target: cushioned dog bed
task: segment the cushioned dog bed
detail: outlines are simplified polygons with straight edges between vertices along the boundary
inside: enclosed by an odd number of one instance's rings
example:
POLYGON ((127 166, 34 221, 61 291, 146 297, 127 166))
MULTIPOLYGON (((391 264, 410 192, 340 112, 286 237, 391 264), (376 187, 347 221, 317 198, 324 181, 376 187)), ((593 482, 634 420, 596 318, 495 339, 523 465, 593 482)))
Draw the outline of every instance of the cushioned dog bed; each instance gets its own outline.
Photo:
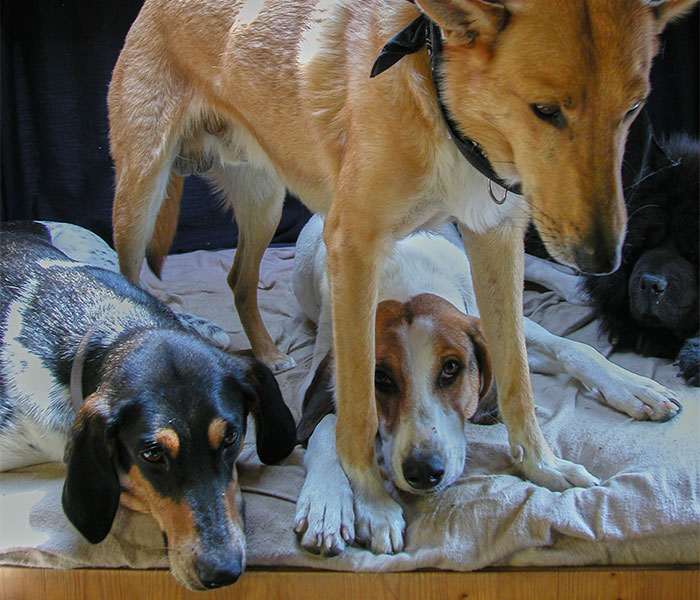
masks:
MULTIPOLYGON (((603 405, 595 396, 567 377, 532 376, 542 430, 556 454, 583 464, 603 482, 598 487, 555 493, 536 486, 513 475, 504 425, 468 425, 470 456, 465 474, 457 485, 432 498, 400 496, 408 519, 406 551, 395 556, 376 556, 363 549, 351 548, 334 559, 314 556, 301 549, 292 530, 296 499, 304 479, 303 448, 298 448, 280 466, 264 467, 257 461, 251 427, 239 465, 240 478, 246 501, 248 565, 255 567, 303 567, 328 570, 375 571, 402 571, 431 568, 465 571, 490 566, 531 566, 661 564, 686 565, 698 562, 700 534, 700 391, 683 386, 671 361, 614 353, 611 359, 629 369, 651 377, 677 391, 684 410, 667 423, 638 422, 603 405)), ((58 568, 93 567, 165 568, 168 564, 157 525, 148 517, 120 508, 112 531, 104 542, 92 546, 72 528, 62 513, 60 501, 64 470, 60 464, 46 464, 0 475, 0 564, 58 568)), ((175 309, 202 315, 222 325, 230 334, 235 349, 248 347, 225 280, 234 250, 213 252, 198 252, 168 257, 161 282, 145 272, 143 278, 150 290, 175 309)), ((298 367, 277 377, 286 400, 298 420, 301 402, 297 392, 309 366, 315 333, 296 303, 290 286, 294 248, 269 248, 262 265, 259 295, 264 319, 279 348, 295 357, 298 367)), ((565 303, 551 292, 527 291, 524 312, 559 335, 589 312, 589 308, 565 303)), ((577 340, 592 343, 607 355, 610 346, 598 336, 595 321, 570 334, 577 340)))

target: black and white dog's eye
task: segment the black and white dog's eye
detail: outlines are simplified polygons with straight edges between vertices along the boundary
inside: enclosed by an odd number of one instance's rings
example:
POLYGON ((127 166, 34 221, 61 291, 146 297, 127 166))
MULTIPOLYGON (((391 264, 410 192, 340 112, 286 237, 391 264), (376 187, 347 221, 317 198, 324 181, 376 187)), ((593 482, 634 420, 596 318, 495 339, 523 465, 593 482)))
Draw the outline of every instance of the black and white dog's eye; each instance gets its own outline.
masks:
POLYGON ((163 449, 159 446, 154 446, 140 453, 140 457, 145 461, 151 463, 161 463, 165 461, 164 453, 163 449))
POLYGON ((224 447, 229 447, 236 443, 238 439, 238 432, 234 430, 229 430, 223 439, 222 443, 224 447))

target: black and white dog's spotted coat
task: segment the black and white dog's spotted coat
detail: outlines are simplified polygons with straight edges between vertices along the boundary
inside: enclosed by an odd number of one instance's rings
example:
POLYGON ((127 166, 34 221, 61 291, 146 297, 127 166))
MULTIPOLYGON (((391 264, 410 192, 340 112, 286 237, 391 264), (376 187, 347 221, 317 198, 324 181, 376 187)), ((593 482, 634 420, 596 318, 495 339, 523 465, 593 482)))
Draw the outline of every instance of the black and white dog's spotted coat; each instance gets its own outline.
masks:
POLYGON ((33 222, 4 224, 0 231, 0 469, 5 470, 65 458, 67 469, 62 496, 63 511, 78 531, 91 543, 101 542, 109 533, 119 505, 154 516, 161 530, 174 577, 188 589, 211 589, 235 582, 245 567, 245 541, 242 497, 235 464, 243 445, 248 413, 255 420, 257 454, 264 463, 275 463, 289 454, 296 443, 294 421, 270 369, 254 358, 231 355, 209 342, 228 343, 226 333, 209 322, 187 315, 179 315, 116 272, 116 256, 101 239, 72 225, 33 222))
MULTIPOLYGON (((41 462, 62 460, 68 432, 75 416, 68 399, 71 367, 75 348, 70 348, 70 340, 76 343, 91 325, 89 308, 99 301, 107 302, 101 312, 109 312, 103 318, 118 329, 143 316, 146 321, 160 320, 170 325, 173 320, 217 346, 224 348, 230 343, 226 332, 210 321, 187 313, 173 313, 149 295, 130 285, 120 276, 116 254, 100 237, 74 224, 55 222, 3 223, 0 244, 1 278, 0 305, 0 470, 7 470, 41 462), (142 314, 138 317, 124 308, 139 306, 142 314), (106 290, 112 292, 109 300, 98 299, 106 290), (117 323, 122 318, 128 322, 117 323)), ((87 368, 85 386, 91 384, 87 368)))

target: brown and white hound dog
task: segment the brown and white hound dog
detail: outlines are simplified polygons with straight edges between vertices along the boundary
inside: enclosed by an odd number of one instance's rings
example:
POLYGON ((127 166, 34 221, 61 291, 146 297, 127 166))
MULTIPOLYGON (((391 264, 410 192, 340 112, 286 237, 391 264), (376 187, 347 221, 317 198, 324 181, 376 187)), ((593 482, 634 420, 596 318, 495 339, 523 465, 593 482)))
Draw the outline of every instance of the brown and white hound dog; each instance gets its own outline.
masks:
MULTIPOLYGON (((469 262, 454 228, 448 224, 439 235, 418 232, 398 242, 383 264, 379 280, 379 302, 377 306, 375 388, 379 424, 377 441, 386 474, 400 491, 418 494, 435 493, 448 487, 462 475, 469 452, 465 425, 471 418, 483 423, 493 420, 495 389, 488 393, 492 380, 491 359, 481 331, 469 262)), ((300 442, 309 441, 305 457, 306 479, 297 504, 295 528, 305 549, 335 555, 355 540, 371 544, 372 535, 354 518, 351 489, 338 461, 335 446, 333 364, 330 343, 332 328, 321 219, 314 216, 302 231, 297 246, 294 273, 294 291, 307 316, 317 324, 317 337, 310 374, 303 387, 304 407, 298 431, 300 442)), ((552 374, 565 373, 577 379, 614 408, 637 419, 663 421, 671 418, 680 410, 674 392, 652 380, 630 372, 610 362, 590 346, 551 334, 531 319, 523 319, 531 371, 552 374)), ((533 272, 540 278, 546 265, 535 262, 533 272)), ((562 288, 568 284, 560 277, 562 288)))

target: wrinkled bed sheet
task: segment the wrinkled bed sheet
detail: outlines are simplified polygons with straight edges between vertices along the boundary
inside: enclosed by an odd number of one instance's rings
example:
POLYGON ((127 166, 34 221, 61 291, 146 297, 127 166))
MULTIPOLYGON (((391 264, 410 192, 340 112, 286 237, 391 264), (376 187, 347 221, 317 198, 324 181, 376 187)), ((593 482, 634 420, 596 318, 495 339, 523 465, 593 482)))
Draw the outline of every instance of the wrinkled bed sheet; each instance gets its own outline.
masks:
MULTIPOLYGON (((341 557, 325 558, 309 554, 299 547, 292 529, 296 498, 303 482, 302 447, 280 465, 263 467, 256 457, 251 427, 239 464, 240 479, 246 500, 248 565, 366 571, 411 570, 421 568, 471 570, 493 565, 534 566, 697 563, 700 559, 700 392, 682 385, 669 361, 616 353, 611 360, 677 390, 684 410, 668 423, 638 422, 603 405, 596 397, 568 377, 533 375, 538 418, 554 453, 585 466, 603 481, 600 486, 557 493, 536 486, 514 475, 504 425, 468 425, 469 455, 466 472, 458 483, 441 494, 427 498, 397 496, 405 508, 408 523, 406 551, 394 556, 376 556, 360 548, 349 548, 341 557)), ((90 545, 72 527, 62 513, 60 499, 65 468, 58 464, 45 464, 0 475, 0 564, 61 568, 84 567, 168 567, 158 527, 151 518, 120 508, 110 535, 100 544, 90 545)), ((230 333, 235 350, 248 347, 226 280, 234 250, 211 252, 202 251, 168 257, 161 282, 147 271, 142 278, 150 290, 176 310, 198 314, 219 323, 230 333)), ((290 286, 294 248, 272 248, 266 252, 261 272, 259 295, 264 319, 274 340, 297 360, 297 368, 277 377, 285 398, 298 420, 301 401, 297 394, 311 359, 315 331, 297 306, 290 286)), ((525 313, 558 334, 583 317, 590 309, 562 302, 551 292, 526 292, 525 313)), ((575 331, 570 337, 595 345, 608 355, 610 346, 598 336, 595 321, 575 331)))

